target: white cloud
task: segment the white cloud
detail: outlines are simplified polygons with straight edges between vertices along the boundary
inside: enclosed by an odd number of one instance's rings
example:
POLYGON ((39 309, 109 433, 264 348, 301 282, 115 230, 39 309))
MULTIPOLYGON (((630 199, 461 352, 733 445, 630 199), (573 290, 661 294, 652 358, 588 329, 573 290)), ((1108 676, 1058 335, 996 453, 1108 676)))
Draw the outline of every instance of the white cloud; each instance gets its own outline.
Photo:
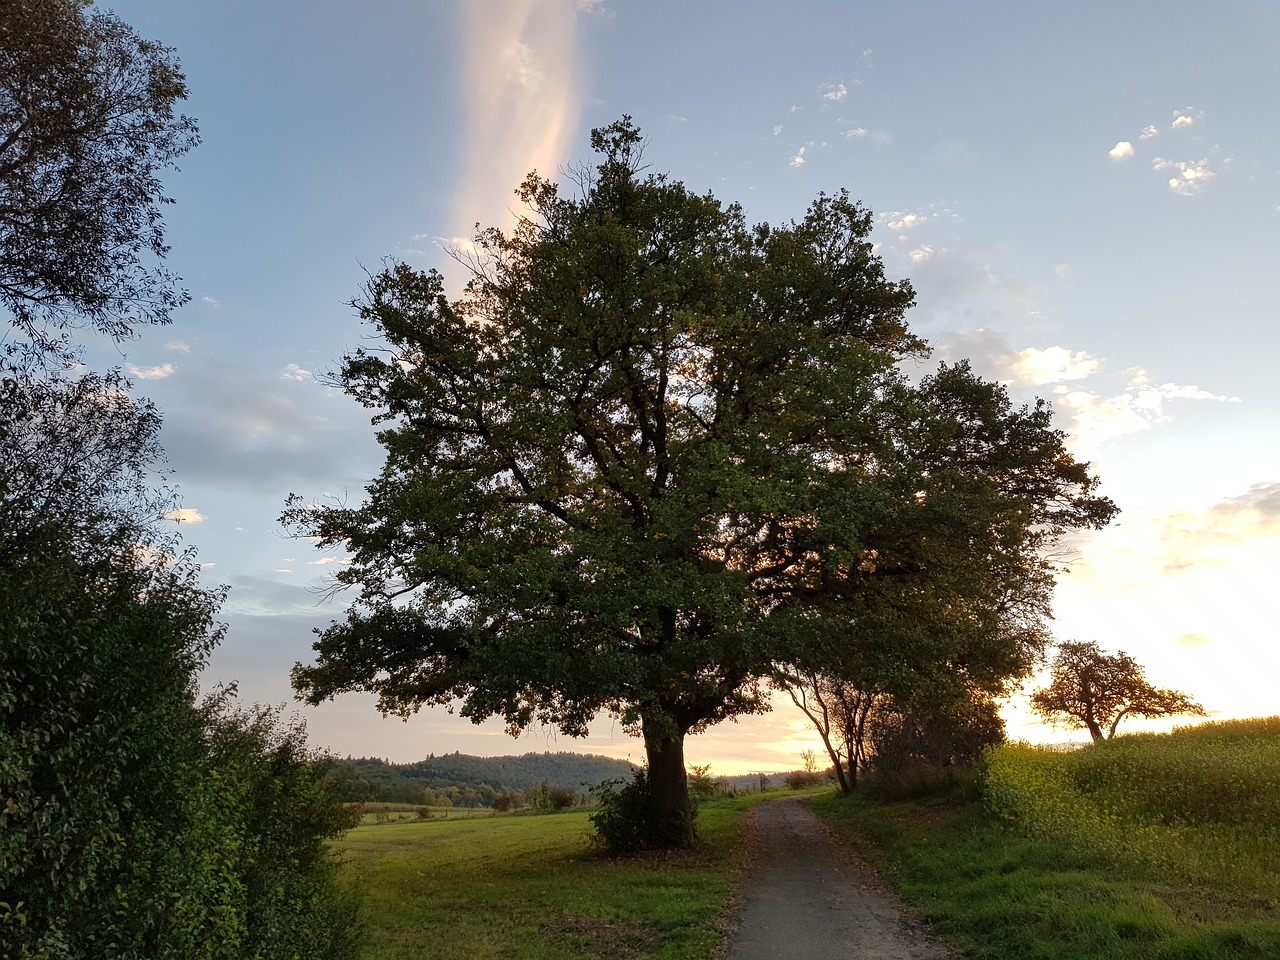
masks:
POLYGON ((848 95, 848 90, 845 84, 841 83, 824 83, 819 85, 818 90, 821 97, 824 102, 839 102, 845 100, 848 95))
POLYGON ((290 363, 281 374, 281 378, 301 382, 311 379, 313 379, 313 373, 300 367, 298 364, 290 363))
POLYGON ((192 508, 180 508, 170 511, 165 514, 165 518, 172 520, 178 523, 186 523, 194 525, 204 522, 207 518, 197 510, 192 508))
POLYGON ((783 126, 780 124, 773 126, 773 136, 780 136, 783 131, 783 126))
POLYGON ((161 365, 143 368, 132 364, 127 364, 126 369, 130 375, 139 379, 147 380, 164 379, 170 377, 176 370, 170 362, 161 365))
POLYGON ((1109 151, 1108 156, 1115 161, 1122 161, 1133 157, 1134 153, 1134 148, 1130 142, 1121 140, 1109 151))
POLYGON ((604 0, 575 0, 575 8, 579 11, 587 13, 604 12, 604 0))
POLYGON ((913 263, 920 264, 928 261, 935 255, 932 247, 928 245, 922 245, 922 246, 910 252, 909 257, 913 263))
POLYGON ((1069 410, 1073 420, 1068 430, 1072 449, 1087 455, 1104 443, 1117 437, 1144 431, 1172 419, 1166 411, 1166 403, 1186 400, 1224 402, 1240 402, 1238 397, 1217 395, 1194 386, 1169 383, 1154 385, 1147 380, 1144 373, 1138 371, 1126 392, 1110 397, 1083 390, 1071 390, 1062 386, 1056 391, 1055 404, 1069 410))
POLYGON ((892 230, 897 231, 902 231, 911 229, 927 222, 928 217, 923 217, 915 213, 899 214, 895 213, 886 215, 895 218, 888 220, 886 225, 892 230))
POLYGON ((201 302, 213 307, 218 307, 222 304, 217 299, 207 295, 203 295, 201 298, 201 302))
POLYGON ((164 344, 164 349, 171 352, 175 352, 187 354, 191 353, 191 348, 187 343, 180 341, 171 341, 164 344))
POLYGON ((1100 368, 1100 361, 1083 351, 1072 351, 1060 346, 1053 346, 1045 349, 1029 348, 1017 353, 1011 368, 1017 379, 1030 384, 1037 385, 1083 379, 1095 374, 1100 368))
POLYGON ((1186 109, 1174 111, 1172 126, 1174 130, 1189 127, 1198 123, 1204 118, 1204 113, 1189 105, 1186 109))
POLYGON ((1189 196, 1198 194, 1203 191, 1205 183, 1216 175, 1210 168, 1207 160, 1191 161, 1175 161, 1157 158, 1153 162, 1153 169, 1162 172, 1175 171, 1175 176, 1169 178, 1167 182, 1171 191, 1180 195, 1189 196))
POLYGON ((323 556, 316 560, 308 561, 309 565, 324 566, 335 564, 349 565, 352 562, 348 559, 342 559, 329 556, 323 556))
POLYGON ((846 138, 858 138, 867 136, 868 130, 864 127, 857 127, 843 132, 842 136, 846 138))
POLYGON ((789 166, 793 168, 797 168, 802 166, 806 163, 805 154, 808 147, 802 146, 794 156, 793 155, 789 162, 789 166))
POLYGON ((1153 125, 1149 125, 1143 129, 1140 135, 1140 139, 1145 140, 1158 136, 1159 132, 1158 128, 1153 125))

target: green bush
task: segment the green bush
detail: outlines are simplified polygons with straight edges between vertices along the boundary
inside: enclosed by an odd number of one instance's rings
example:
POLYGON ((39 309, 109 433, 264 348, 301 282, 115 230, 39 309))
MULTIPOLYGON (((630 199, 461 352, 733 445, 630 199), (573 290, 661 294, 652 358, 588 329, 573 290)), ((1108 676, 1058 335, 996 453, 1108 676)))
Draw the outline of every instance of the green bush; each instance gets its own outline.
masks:
POLYGON ((301 728, 282 723, 274 711, 234 711, 228 698, 197 707, 194 676, 219 636, 214 620, 221 594, 201 590, 192 558, 149 562, 132 549, 134 529, 121 527, 121 540, 100 539, 96 556, 77 549, 57 524, 7 524, 0 510, 0 760, 0 954, 8 960, 52 960, 279 957, 323 959, 351 956, 354 912, 337 892, 325 842, 346 828, 348 816, 331 796, 325 765, 306 751, 301 728))
POLYGON ((650 848, 655 845, 657 827, 653 815, 649 786, 645 770, 637 768, 630 783, 620 780, 605 781, 591 791, 599 807, 589 817, 595 831, 596 840, 611 853, 628 853, 650 848))

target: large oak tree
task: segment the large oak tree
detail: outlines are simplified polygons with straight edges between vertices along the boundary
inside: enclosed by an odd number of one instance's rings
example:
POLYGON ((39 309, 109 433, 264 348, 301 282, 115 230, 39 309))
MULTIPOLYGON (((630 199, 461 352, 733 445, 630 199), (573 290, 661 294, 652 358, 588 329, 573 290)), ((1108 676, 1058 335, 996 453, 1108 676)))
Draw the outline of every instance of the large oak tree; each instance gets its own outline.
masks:
POLYGON ((801 221, 748 227, 741 210, 642 169, 640 133, 626 119, 592 133, 599 166, 577 170, 569 190, 531 174, 517 191, 526 211, 513 231, 482 230, 460 262, 472 274, 463 297, 450 301, 441 276, 396 264, 374 278, 357 306, 381 344, 345 357, 339 381, 373 413, 387 460, 358 505, 292 503, 285 516, 298 533, 351 552, 336 585, 360 588, 346 619, 321 632, 316 663, 295 669, 296 688, 313 703, 349 690, 375 691, 385 712, 408 713, 425 704, 454 704, 475 721, 500 715, 514 731, 541 722, 576 736, 603 710, 619 718, 644 739, 659 842, 690 843, 694 834, 683 763, 683 738, 720 721, 767 708, 767 681, 779 664, 875 676, 878 687, 944 690, 975 677, 988 686, 1026 669, 1044 641, 1040 623, 1051 575, 1040 554, 1064 529, 1105 523, 1114 508, 1094 494, 1095 480, 1066 453, 1044 406, 1015 410, 1002 390, 960 364, 911 384, 902 364, 927 352, 904 322, 915 295, 908 283, 888 280, 870 242, 871 215, 845 194, 818 196, 801 221))

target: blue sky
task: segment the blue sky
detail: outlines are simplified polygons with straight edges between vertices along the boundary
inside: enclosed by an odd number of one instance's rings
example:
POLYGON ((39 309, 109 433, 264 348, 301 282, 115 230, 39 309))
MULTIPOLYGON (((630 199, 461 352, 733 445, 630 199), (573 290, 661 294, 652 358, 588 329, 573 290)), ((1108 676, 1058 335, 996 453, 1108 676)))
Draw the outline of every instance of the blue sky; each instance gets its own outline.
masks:
MULTIPOLYGON (((363 410, 317 380, 363 337, 349 303, 388 256, 463 279, 443 248, 482 225, 508 225, 515 184, 532 168, 549 175, 588 157, 588 131, 630 113, 648 137, 651 167, 744 206, 751 221, 798 218, 816 193, 846 187, 877 215, 874 235, 891 276, 911 278, 919 298, 910 320, 943 360, 965 357, 1020 398, 1049 397, 1078 455, 1092 461, 1124 514, 1107 532, 1073 539, 1057 599, 1056 634, 1133 653, 1157 684, 1184 688, 1220 717, 1280 713, 1272 681, 1280 669, 1274 566, 1280 539, 1280 383, 1273 271, 1280 260, 1280 136, 1274 123, 1280 8, 1269 2, 907 2, 878 4, 574 0, 451 2, 300 0, 124 0, 108 5, 142 34, 177 48, 205 142, 168 178, 170 261, 194 297, 173 324, 101 357, 127 367, 166 413, 164 438, 187 509, 181 527, 213 583, 229 583, 228 634, 206 677, 237 681, 247 699, 288 701, 288 667, 310 657, 311 628, 342 613, 317 595, 333 560, 286 536, 275 522, 287 494, 356 496, 381 461, 363 410)), ((517 741, 434 710, 407 723, 380 718, 366 696, 303 711, 318 746, 409 761, 433 752, 507 753, 562 748, 642 757, 643 750, 606 721, 588 742, 534 732, 517 741)), ((794 767, 814 738, 791 708, 691 739, 688 758, 723 773, 794 767)), ((1011 735, 1060 741, 1073 735, 1034 725, 1014 705, 1011 735)))

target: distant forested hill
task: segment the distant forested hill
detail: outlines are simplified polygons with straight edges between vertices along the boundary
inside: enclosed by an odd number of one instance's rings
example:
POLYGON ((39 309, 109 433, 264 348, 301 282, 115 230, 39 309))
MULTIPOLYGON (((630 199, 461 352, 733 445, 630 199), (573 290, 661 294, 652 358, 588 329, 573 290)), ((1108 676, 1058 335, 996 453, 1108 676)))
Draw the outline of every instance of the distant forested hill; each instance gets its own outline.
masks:
POLYGON ((492 806, 496 796, 513 796, 518 804, 525 793, 550 789, 568 792, 585 799, 591 788, 606 780, 630 779, 635 766, 628 762, 600 756, 560 752, 555 753, 531 753, 520 756, 478 757, 458 753, 429 758, 410 764, 392 764, 377 758, 352 758, 339 764, 335 774, 342 785, 345 799, 423 804, 451 804, 457 806, 492 806))

